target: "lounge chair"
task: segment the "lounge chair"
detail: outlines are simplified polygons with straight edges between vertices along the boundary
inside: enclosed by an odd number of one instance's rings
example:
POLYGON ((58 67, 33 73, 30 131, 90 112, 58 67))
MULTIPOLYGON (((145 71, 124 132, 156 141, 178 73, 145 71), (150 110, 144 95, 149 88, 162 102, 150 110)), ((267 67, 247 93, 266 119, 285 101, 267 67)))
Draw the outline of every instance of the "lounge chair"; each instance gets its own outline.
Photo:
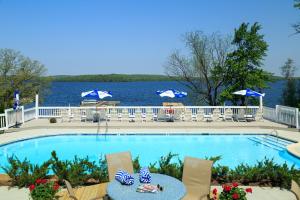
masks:
POLYGON ((115 175, 118 170, 124 170, 129 173, 132 174, 133 174, 133 167, 131 153, 129 152, 120 152, 122 153, 107 154, 106 157, 107 164, 108 168, 109 180, 111 181, 115 179, 115 175))
POLYGON ((297 199, 298 200, 300 200, 300 188, 296 181, 292 180, 291 186, 291 190, 295 195, 297 199))
POLYGON ((221 114, 220 110, 218 109, 214 109, 213 112, 212 120, 214 121, 218 121, 222 119, 223 117, 221 114))
POLYGON ((232 109, 228 108, 226 110, 225 108, 224 115, 224 119, 223 117, 224 121, 229 121, 227 120, 233 121, 233 114, 232 109))
MULTIPOLYGON (((69 199, 76 200, 108 200, 108 196, 106 194, 106 190, 107 184, 99 184, 91 186, 82 187, 75 189, 73 189, 70 183, 66 180, 64 180, 64 182, 67 188, 68 194, 69 199)), ((62 198, 60 199, 64 199, 66 198, 62 198)))
POLYGON ((239 109, 237 114, 233 116, 234 121, 242 122, 246 122, 245 114, 245 110, 243 109, 239 109))
POLYGON ((204 160, 200 159, 191 157, 185 157, 184 161, 183 176, 182 180, 186 188, 187 192, 183 199, 184 200, 208 200, 209 198, 210 191, 211 177, 211 173, 213 162, 214 161, 204 160))

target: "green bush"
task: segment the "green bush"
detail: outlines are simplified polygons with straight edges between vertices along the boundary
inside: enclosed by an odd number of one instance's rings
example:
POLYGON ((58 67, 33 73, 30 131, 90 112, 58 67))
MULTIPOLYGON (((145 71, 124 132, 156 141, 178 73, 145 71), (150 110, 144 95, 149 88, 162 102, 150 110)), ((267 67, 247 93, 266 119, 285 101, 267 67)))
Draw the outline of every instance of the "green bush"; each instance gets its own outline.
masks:
POLYGON ((25 187, 33 183, 36 179, 41 178, 45 178, 47 175, 49 171, 50 162, 48 161, 45 162, 41 165, 34 165, 30 163, 26 158, 22 161, 20 161, 16 156, 12 156, 8 158, 9 166, 3 167, 2 168, 5 172, 5 173, 9 175, 12 180, 12 185, 15 185, 19 187, 25 187))
POLYGON ((57 122, 56 118, 50 118, 49 122, 50 120, 50 123, 57 123, 57 122))
MULTIPOLYGON (((90 184, 108 181, 108 177, 107 164, 101 155, 97 164, 95 161, 89 161, 89 157, 83 158, 79 158, 75 156, 73 160, 60 160, 57 156, 54 150, 51 154, 51 158, 40 166, 31 164, 27 159, 20 161, 17 157, 13 156, 8 158, 9 165, 1 168, 12 178, 12 185, 22 187, 32 185, 36 179, 40 179, 49 178, 49 170, 51 169, 54 175, 58 177, 60 184, 64 178, 65 179, 69 180, 73 186, 90 184)), ((215 163, 212 169, 212 182, 215 184, 221 184, 233 182, 238 182, 244 185, 250 185, 273 186, 289 189, 290 188, 291 180, 293 179, 299 183, 300 177, 300 170, 293 166, 289 168, 286 164, 281 165, 277 164, 271 159, 266 158, 262 161, 258 161, 253 167, 246 164, 240 164, 234 169, 229 169, 229 167, 220 165, 215 163)), ((150 172, 165 174, 181 180, 184 162, 179 159, 177 154, 170 153, 165 156, 162 156, 159 161, 150 164, 149 167, 150 172)), ((137 173, 141 167, 138 156, 133 161, 134 172, 137 173)), ((206 158, 215 162, 221 159, 220 155, 215 157, 206 158)))

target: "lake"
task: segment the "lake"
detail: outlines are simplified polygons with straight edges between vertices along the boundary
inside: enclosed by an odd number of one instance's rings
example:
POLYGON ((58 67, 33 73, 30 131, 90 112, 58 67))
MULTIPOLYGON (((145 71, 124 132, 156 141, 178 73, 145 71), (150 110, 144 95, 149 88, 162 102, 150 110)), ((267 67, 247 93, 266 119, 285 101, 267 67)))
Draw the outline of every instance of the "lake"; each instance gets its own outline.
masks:
MULTIPOLYGON (((46 106, 69 106, 69 104, 72 106, 78 106, 82 100, 81 96, 81 92, 95 89, 111 91, 114 97, 110 98, 106 98, 105 100, 111 100, 120 101, 122 106, 153 106, 162 105, 162 102, 181 102, 185 105, 193 105, 189 98, 174 99, 168 98, 162 98, 155 93, 157 90, 174 89, 185 91, 187 91, 186 87, 174 81, 152 81, 150 82, 52 82, 49 93, 44 99, 41 105, 46 106)), ((269 83, 269 88, 264 91, 266 95, 264 99, 264 105, 271 107, 273 107, 277 104, 280 104, 281 93, 284 86, 284 81, 276 81, 278 82, 269 83)))

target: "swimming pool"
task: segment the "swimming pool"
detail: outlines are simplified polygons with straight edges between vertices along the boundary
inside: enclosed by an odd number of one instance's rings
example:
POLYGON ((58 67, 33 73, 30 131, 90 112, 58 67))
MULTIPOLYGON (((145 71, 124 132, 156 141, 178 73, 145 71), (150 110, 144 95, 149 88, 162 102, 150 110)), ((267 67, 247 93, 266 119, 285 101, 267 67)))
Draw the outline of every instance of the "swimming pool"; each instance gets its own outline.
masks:
MULTIPOLYGON (((7 165, 7 156, 15 155, 22 160, 27 157, 33 163, 40 164, 44 161, 49 159, 51 155, 51 151, 55 150, 60 159, 73 159, 76 154, 79 158, 89 156, 90 159, 98 161, 99 157, 109 153, 125 151, 131 151, 133 158, 139 155, 141 165, 147 165, 155 162, 159 160, 161 156, 165 156, 170 152, 178 154, 182 160, 185 156, 190 156, 202 158, 213 156, 222 156, 222 159, 217 163, 232 168, 243 162, 253 166, 257 161, 261 161, 265 158, 274 158, 275 163, 282 164, 286 162, 291 167, 294 163, 300 169, 300 159, 291 155, 284 149, 272 147, 268 141, 263 144, 256 141, 260 139, 264 139, 267 135, 201 135, 182 135, 184 134, 168 135, 131 134, 123 135, 101 135, 85 134, 77 135, 61 135, 35 138, 16 142, 0 146, 0 165, 3 166, 7 165)), ((287 144, 292 143, 281 139, 279 143, 287 144)), ((272 136, 267 136, 271 141, 276 139, 272 136)), ((4 172, 1 168, 0 172, 4 172)))

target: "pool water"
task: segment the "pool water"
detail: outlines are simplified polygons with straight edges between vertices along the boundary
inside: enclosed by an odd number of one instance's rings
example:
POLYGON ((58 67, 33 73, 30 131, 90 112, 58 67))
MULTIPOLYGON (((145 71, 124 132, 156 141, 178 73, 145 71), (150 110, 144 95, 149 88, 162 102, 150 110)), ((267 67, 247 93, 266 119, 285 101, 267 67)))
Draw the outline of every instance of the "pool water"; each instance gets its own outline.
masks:
MULTIPOLYGON (((99 157, 106 155, 104 154, 125 151, 131 151, 133 158, 139 156, 141 165, 146 166, 159 160, 161 156, 165 156, 170 152, 178 154, 182 160, 186 155, 201 158, 216 156, 222 156, 222 159, 217 163, 233 168, 242 163, 253 165, 265 158, 273 158, 276 163, 281 164, 286 163, 291 167, 294 163, 297 168, 300 168, 300 159, 291 155, 285 150, 276 150, 267 146, 260 144, 249 139, 250 135, 105 135, 93 135, 65 135, 36 138, 12 143, 0 146, 0 166, 7 166, 7 157, 13 155, 17 156, 21 160, 27 158, 33 163, 40 164, 49 159, 51 155, 51 151, 55 150, 60 159, 73 159, 74 156, 83 157, 89 156, 90 160, 98 161, 99 157)), ((263 135, 256 135, 256 137, 263 137, 263 135)), ((0 172, 4 172, 1 168, 0 172)))

